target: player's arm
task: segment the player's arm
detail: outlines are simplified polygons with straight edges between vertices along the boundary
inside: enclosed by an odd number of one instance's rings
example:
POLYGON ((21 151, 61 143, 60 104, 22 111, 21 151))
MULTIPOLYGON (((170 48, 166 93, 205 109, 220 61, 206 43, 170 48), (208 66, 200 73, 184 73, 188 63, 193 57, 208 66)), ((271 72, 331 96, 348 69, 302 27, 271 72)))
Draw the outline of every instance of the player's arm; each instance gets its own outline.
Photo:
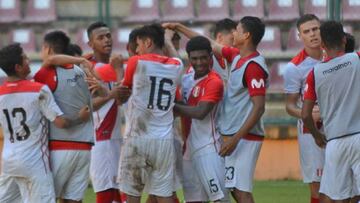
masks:
POLYGON ((79 112, 77 117, 73 118, 68 117, 63 115, 62 116, 58 116, 52 121, 56 127, 61 128, 69 128, 80 124, 89 120, 90 116, 90 111, 88 106, 84 106, 79 112))
POLYGON ((189 106, 181 104, 175 104, 174 108, 174 112, 179 113, 180 115, 196 119, 201 120, 202 120, 211 112, 214 107, 216 103, 212 102, 211 102, 201 101, 203 102, 199 102, 197 106, 189 106))
POLYGON ((131 95, 131 91, 133 83, 133 79, 136 69, 138 62, 138 56, 134 56, 129 58, 126 70, 125 69, 124 77, 120 85, 116 87, 117 90, 119 95, 118 98, 119 103, 122 104, 127 102, 131 95))
POLYGON ((181 58, 179 54, 176 50, 172 42, 172 38, 173 38, 175 32, 174 31, 170 29, 166 29, 165 32, 165 50, 168 56, 171 57, 181 58))
POLYGON ((286 94, 286 110, 288 114, 294 117, 301 119, 301 108, 298 107, 297 103, 300 97, 300 94, 298 93, 290 93, 286 94))

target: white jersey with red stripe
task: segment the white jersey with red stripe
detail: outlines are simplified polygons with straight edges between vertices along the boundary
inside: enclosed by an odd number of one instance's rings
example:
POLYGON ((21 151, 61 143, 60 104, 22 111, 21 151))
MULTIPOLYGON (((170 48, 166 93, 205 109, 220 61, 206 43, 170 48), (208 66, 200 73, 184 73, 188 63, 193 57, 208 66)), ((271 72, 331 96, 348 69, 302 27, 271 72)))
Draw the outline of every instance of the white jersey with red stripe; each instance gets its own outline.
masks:
POLYGON ((220 75, 217 74, 214 70, 210 71, 207 75, 198 79, 194 79, 194 71, 191 67, 183 77, 181 89, 182 91, 182 97, 188 106, 197 106, 201 102, 211 102, 216 104, 211 112, 202 120, 196 119, 184 118, 190 121, 185 123, 190 126, 183 126, 186 128, 190 129, 189 134, 184 136, 188 139, 186 142, 188 146, 189 150, 192 156, 196 152, 209 145, 214 145, 215 149, 219 151, 220 143, 220 135, 215 128, 217 109, 218 104, 221 100, 223 96, 223 82, 220 75))
POLYGON ((48 124, 47 120, 54 121, 56 117, 62 115, 63 113, 55 102, 54 98, 50 90, 46 85, 26 80, 22 80, 15 82, 5 82, 0 88, 0 106, 1 110, 0 117, 0 123, 3 129, 4 135, 4 147, 2 155, 2 173, 8 175, 21 176, 34 166, 43 163, 45 169, 44 173, 50 171, 49 166, 48 137, 48 124))
POLYGON ((134 56, 129 59, 122 85, 132 88, 132 94, 127 103, 127 108, 125 111, 126 119, 127 123, 124 137, 140 136, 142 135, 152 139, 172 139, 173 135, 172 131, 173 127, 173 110, 176 88, 180 81, 181 74, 183 67, 182 63, 180 59, 172 58, 155 54, 144 54, 146 55, 134 56))

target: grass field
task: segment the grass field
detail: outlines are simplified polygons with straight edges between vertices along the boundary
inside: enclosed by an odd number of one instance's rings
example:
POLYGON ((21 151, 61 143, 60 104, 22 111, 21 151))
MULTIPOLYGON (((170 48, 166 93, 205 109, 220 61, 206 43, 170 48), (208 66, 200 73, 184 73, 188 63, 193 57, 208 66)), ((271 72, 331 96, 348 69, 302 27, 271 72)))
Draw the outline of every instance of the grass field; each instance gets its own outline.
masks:
MULTIPOLYGON (((309 202, 309 195, 308 186, 300 181, 291 181, 285 180, 287 181, 256 181, 254 186, 254 190, 253 192, 256 203, 304 203, 309 202)), ((87 203, 95 203, 95 195, 90 187, 86 192, 85 200, 82 202, 87 203)), ((183 198, 182 191, 178 191, 178 196, 183 203, 183 198)), ((146 198, 147 197, 143 197, 141 202, 145 202, 146 198)))

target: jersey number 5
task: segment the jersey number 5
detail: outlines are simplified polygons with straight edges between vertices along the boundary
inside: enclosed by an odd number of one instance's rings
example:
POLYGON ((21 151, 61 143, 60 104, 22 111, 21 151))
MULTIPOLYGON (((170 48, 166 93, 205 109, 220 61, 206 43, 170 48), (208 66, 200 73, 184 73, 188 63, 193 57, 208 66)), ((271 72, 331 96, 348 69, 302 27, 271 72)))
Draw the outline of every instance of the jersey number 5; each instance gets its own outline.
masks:
MULTIPOLYGON (((13 110, 12 108, 11 114, 14 119, 18 117, 18 116, 21 117, 20 124, 22 127, 24 129, 19 132, 16 132, 16 140, 21 141, 26 140, 30 135, 30 130, 28 126, 27 126, 25 122, 26 120, 26 113, 24 109, 22 108, 14 108, 13 110)), ((13 143, 14 143, 14 132, 12 124, 10 119, 10 115, 8 109, 3 109, 3 114, 4 112, 7 121, 8 127, 8 129, 10 133, 10 142, 13 143)))
MULTIPOLYGON (((169 109, 171 102, 171 93, 169 90, 165 90, 164 87, 165 84, 169 84, 171 86, 173 85, 173 81, 167 78, 161 78, 161 81, 160 79, 157 95, 157 102, 156 104, 159 110, 167 111, 169 109), (165 105, 164 106, 162 101, 165 96, 167 99, 165 103, 165 105)), ((153 109, 154 107, 154 99, 156 87, 157 78, 153 76, 150 76, 151 85, 150 94, 149 100, 147 108, 149 109, 153 109)))

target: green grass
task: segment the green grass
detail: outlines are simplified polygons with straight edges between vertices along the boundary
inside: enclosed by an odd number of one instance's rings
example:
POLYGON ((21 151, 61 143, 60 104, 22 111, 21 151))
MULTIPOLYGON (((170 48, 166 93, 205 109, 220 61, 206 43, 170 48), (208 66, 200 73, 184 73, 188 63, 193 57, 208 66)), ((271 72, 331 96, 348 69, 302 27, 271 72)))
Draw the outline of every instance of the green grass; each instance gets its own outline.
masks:
MULTIPOLYGON (((309 202, 310 197, 309 196, 309 191, 308 186, 300 181, 283 180, 285 181, 255 181, 254 189, 253 193, 256 203, 304 203, 309 202)), ((83 203, 95 203, 95 195, 91 187, 86 191, 85 198, 83 203)), ((182 203, 183 200, 183 195, 181 190, 177 192, 179 198, 182 203)), ((142 202, 145 202, 146 196, 142 196, 142 202)))

